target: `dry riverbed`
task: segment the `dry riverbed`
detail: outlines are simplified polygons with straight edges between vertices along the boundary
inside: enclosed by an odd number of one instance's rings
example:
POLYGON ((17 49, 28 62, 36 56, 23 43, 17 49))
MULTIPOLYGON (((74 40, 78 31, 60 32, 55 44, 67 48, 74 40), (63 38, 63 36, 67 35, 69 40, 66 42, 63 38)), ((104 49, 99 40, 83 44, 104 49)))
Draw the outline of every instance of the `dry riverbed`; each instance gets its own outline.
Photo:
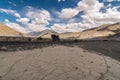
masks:
POLYGON ((53 46, 51 46, 43 48, 30 50, 23 51, 9 52, 0 52, 0 80, 120 80, 120 64, 119 60, 117 60, 111 57, 103 55, 103 54, 98 52, 86 50, 77 46, 69 47, 70 46, 59 45, 53 46))

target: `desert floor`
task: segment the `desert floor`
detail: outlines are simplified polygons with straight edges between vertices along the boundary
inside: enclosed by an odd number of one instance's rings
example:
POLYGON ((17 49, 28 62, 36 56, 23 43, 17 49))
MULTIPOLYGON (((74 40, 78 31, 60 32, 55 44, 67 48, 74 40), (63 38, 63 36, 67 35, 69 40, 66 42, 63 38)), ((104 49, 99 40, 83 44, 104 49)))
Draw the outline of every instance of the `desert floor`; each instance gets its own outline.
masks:
POLYGON ((0 52, 0 80, 120 80, 120 42, 110 43, 112 42, 99 43, 101 42, 94 43, 88 42, 86 43, 81 43, 77 45, 68 45, 70 44, 62 45, 54 45, 42 48, 35 49, 31 50, 22 51, 6 52, 0 52))

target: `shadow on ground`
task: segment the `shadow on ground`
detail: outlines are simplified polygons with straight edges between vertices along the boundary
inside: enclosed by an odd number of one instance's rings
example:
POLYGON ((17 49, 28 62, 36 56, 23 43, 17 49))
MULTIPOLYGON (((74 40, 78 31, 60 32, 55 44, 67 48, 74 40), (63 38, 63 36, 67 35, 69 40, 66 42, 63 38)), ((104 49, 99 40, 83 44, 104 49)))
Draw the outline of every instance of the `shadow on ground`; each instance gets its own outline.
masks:
POLYGON ((90 51, 95 52, 100 55, 104 55, 110 57, 119 61, 120 61, 120 42, 118 41, 84 41, 86 42, 81 42, 75 43, 65 44, 67 45, 63 44, 66 46, 72 47, 77 46, 84 49, 85 50, 86 50, 90 51))
POLYGON ((118 41, 85 41, 77 42, 73 42, 69 41, 71 42, 59 42, 55 43, 49 42, 0 42, 0 47, 6 47, 7 49, 6 51, 10 52, 11 51, 16 51, 31 50, 41 48, 52 46, 61 45, 71 47, 75 47, 75 46, 85 49, 83 50, 92 51, 98 53, 99 55, 103 55, 108 56, 119 61, 120 61, 120 42, 118 41))

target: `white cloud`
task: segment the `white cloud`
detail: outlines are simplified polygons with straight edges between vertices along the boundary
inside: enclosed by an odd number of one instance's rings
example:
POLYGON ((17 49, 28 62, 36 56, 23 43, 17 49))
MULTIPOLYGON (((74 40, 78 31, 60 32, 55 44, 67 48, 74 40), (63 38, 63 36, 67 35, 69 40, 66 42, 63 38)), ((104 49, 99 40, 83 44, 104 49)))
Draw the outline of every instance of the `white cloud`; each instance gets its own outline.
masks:
MULTIPOLYGON (((54 24, 51 29, 56 31, 57 32, 61 33, 66 32, 79 32, 86 29, 86 25, 87 26, 89 25, 87 24, 83 24, 79 22, 80 23, 75 23, 61 24, 54 24)), ((87 28, 88 28, 89 27, 87 27, 87 28)))
POLYGON ((64 1, 63 2, 66 0, 58 0, 58 2, 64 1))
POLYGON ((114 8, 110 8, 106 9, 106 13, 98 12, 91 13, 93 12, 91 12, 87 14, 85 14, 82 16, 83 20, 84 23, 88 23, 92 25, 94 26, 92 27, 96 27, 99 26, 103 24, 112 24, 118 22, 120 22, 120 16, 119 18, 120 13, 117 9, 116 7, 112 7, 114 8))
MULTIPOLYGON (((98 12, 99 14, 99 9, 100 11, 101 7, 103 7, 103 3, 100 3, 96 0, 83 0, 81 1, 77 4, 78 6, 74 8, 68 8, 62 9, 62 11, 58 13, 57 13, 59 17, 60 18, 65 19, 69 19, 67 24, 56 24, 52 26, 52 29, 59 32, 73 32, 77 31, 77 32, 87 29, 98 26, 99 25, 95 23, 94 20, 94 15, 91 13, 96 13, 98 12), (76 23, 76 21, 74 17, 74 16, 78 15, 79 11, 80 12, 83 11, 84 13, 84 15, 80 16, 83 18, 83 22, 80 22, 76 23), (91 18, 91 14, 93 15, 91 18)), ((96 17, 98 17, 97 15, 96 17)))
POLYGON ((103 8, 103 3, 100 3, 96 0, 83 0, 79 2, 77 7, 73 8, 65 8, 60 11, 62 12, 56 12, 59 17, 59 18, 66 19, 70 19, 77 15, 78 15, 79 12, 84 11, 84 13, 97 12, 101 9, 102 6, 103 8))
POLYGON ((103 0, 106 2, 112 2, 116 0, 114 0, 103 0))
POLYGON ((107 8, 112 7, 112 4, 109 3, 106 7, 109 7, 107 8))
POLYGON ((16 23, 12 22, 11 22, 7 19, 5 19, 5 24, 11 28, 17 31, 24 33, 28 33, 29 31, 27 29, 20 25, 16 23))
MULTIPOLYGON (((110 5, 108 7, 104 6, 104 4, 99 2, 98 0, 83 0, 79 2, 77 7, 73 8, 74 9, 68 8, 62 9, 61 13, 60 11, 58 15, 60 18, 69 19, 67 24, 60 24, 58 23, 57 25, 57 23, 52 26, 52 29, 59 32, 71 32, 80 31, 91 28, 97 27, 103 24, 112 24, 118 22, 120 22, 120 16, 119 18, 120 12, 119 13, 118 9, 120 6, 114 7, 116 6, 109 7, 110 5), (82 18, 82 22, 80 22, 76 23, 76 21, 74 17, 74 16, 78 15, 79 11, 80 12, 83 11, 83 15, 81 16, 82 18), (106 12, 104 13, 100 12, 101 7, 102 8, 105 8, 106 10, 106 12)), ((108 0, 111 1, 113 0, 108 0)))
POLYGON ((103 13, 99 11, 102 7, 106 8, 105 7, 104 5, 103 7, 103 3, 100 3, 96 0, 92 0, 91 2, 88 0, 82 0, 82 1, 78 3, 78 7, 82 7, 80 6, 84 7, 82 5, 86 6, 85 5, 87 6, 82 10, 84 11, 84 15, 80 16, 83 18, 83 22, 85 23, 89 23, 92 27, 96 27, 100 25, 105 24, 119 22, 120 21, 120 17, 117 15, 120 15, 120 12, 116 9, 119 7, 107 8, 106 9, 106 13, 103 13))
POLYGON ((116 1, 120 1, 120 0, 104 0, 104 2, 111 2, 116 1))
POLYGON ((31 23, 41 25, 49 25, 49 22, 47 20, 35 18, 34 21, 33 19, 31 23))
POLYGON ((49 21, 51 21, 52 20, 51 15, 47 10, 43 9, 37 9, 30 6, 27 6, 26 8, 26 12, 24 13, 24 17, 20 17, 20 15, 15 11, 14 10, 0 9, 1 12, 4 12, 8 14, 11 14, 17 17, 16 19, 16 23, 14 22, 12 22, 7 19, 5 19, 5 24, 12 28, 13 28, 18 31, 25 33, 27 33, 33 31, 37 31, 35 32, 41 31, 47 29, 47 27, 45 26, 49 25, 49 21))
POLYGON ((104 8, 103 3, 101 3, 96 0, 83 0, 79 2, 78 5, 77 9, 80 11, 84 11, 86 13, 95 12, 99 12, 99 11, 103 6, 104 8))
POLYGON ((0 12, 3 13, 10 14, 18 18, 20 18, 21 17, 19 13, 18 13, 14 10, 12 10, 0 8, 0 12))
POLYGON ((30 23, 26 25, 29 26, 29 29, 34 32, 39 32, 44 30, 47 29, 46 25, 41 25, 34 23, 30 23))
POLYGON ((37 21, 32 21, 31 23, 27 22, 30 20, 26 18, 20 18, 22 19, 17 19, 18 22, 24 25, 21 26, 20 24, 13 22, 11 22, 7 19, 5 19, 5 24, 14 29, 20 32, 24 33, 28 33, 32 31, 35 32, 37 32, 47 29, 46 25, 44 24, 37 23, 37 21))
POLYGON ((3 20, 8 23, 10 21, 7 19, 3 20))
POLYGON ((31 19, 35 19, 36 18, 40 19, 51 20, 51 16, 49 12, 47 10, 43 9, 37 9, 30 6, 28 6, 26 7, 28 11, 27 12, 25 15, 27 15, 25 16, 31 19))
POLYGON ((27 7, 29 8, 26 14, 25 13, 26 17, 27 17, 31 19, 31 22, 32 24, 41 25, 45 27, 50 23, 48 22, 52 20, 51 15, 47 10, 43 9, 36 9, 32 7, 27 7))
POLYGON ((18 22, 23 23, 27 23, 31 20, 28 18, 20 18, 15 20, 18 22))
POLYGON ((59 11, 58 14, 59 18, 66 19, 70 19, 77 15, 79 12, 77 9, 67 8, 63 9, 60 13, 59 11))
MULTIPOLYGON (((18 18, 20 18, 21 17, 19 13, 15 12, 14 11, 13 16, 14 16, 18 18)), ((11 14, 12 14, 12 13, 11 12, 11 14)))
POLYGON ((30 31, 37 31, 35 32, 41 31, 47 29, 47 27, 45 26, 49 25, 49 21, 51 21, 52 20, 51 15, 47 10, 43 9, 37 9, 30 6, 27 6, 26 9, 27 10, 25 14, 26 17, 22 18, 16 19, 16 21, 24 25, 24 27, 28 28, 30 31))

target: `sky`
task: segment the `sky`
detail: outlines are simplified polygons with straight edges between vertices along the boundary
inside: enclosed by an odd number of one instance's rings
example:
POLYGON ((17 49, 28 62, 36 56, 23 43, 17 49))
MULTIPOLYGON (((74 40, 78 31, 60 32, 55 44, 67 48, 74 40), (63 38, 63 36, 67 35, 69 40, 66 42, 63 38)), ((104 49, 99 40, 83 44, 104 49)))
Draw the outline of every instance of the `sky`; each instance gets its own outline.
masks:
POLYGON ((20 32, 26 33, 35 32, 39 32, 44 30, 47 29, 53 30, 60 33, 65 32, 79 32, 88 29, 92 28, 97 27, 104 24, 111 24, 115 23, 120 22, 120 0, 0 0, 0 22, 5 24, 14 29, 20 32))

